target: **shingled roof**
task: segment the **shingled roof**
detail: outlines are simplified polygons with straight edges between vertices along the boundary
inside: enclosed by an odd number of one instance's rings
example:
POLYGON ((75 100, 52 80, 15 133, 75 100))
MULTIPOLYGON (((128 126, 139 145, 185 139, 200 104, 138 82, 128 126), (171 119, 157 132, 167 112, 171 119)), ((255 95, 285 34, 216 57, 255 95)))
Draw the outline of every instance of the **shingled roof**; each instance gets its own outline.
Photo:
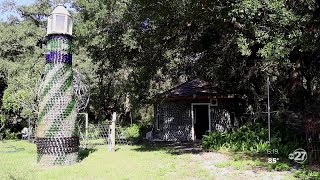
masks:
POLYGON ((224 97, 233 98, 235 94, 229 94, 217 87, 212 85, 205 81, 199 79, 195 79, 190 81, 189 81, 167 91, 161 94, 163 98, 164 97, 172 99, 177 98, 182 98, 193 99, 202 98, 219 97, 217 96, 224 97))

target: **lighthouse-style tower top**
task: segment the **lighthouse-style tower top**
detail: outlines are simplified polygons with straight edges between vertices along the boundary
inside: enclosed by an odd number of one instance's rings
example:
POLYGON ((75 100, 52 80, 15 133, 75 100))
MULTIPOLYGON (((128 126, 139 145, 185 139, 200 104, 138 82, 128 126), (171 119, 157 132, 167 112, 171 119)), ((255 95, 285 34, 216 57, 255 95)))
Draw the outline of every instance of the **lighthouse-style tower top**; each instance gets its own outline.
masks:
POLYGON ((51 14, 48 18, 47 31, 47 35, 56 34, 63 34, 72 36, 73 21, 71 16, 67 9, 66 9, 64 5, 60 4, 58 5, 57 5, 51 14))

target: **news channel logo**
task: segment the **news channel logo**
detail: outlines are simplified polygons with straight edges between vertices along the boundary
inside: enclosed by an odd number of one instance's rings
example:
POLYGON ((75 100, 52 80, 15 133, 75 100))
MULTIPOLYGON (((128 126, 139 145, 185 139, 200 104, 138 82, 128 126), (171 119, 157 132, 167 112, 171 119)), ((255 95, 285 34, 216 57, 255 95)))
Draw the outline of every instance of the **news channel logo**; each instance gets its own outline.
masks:
POLYGON ((303 164, 307 159, 307 153, 304 149, 300 148, 296 149, 293 153, 288 154, 290 155, 288 156, 290 160, 293 160, 298 163, 303 164))

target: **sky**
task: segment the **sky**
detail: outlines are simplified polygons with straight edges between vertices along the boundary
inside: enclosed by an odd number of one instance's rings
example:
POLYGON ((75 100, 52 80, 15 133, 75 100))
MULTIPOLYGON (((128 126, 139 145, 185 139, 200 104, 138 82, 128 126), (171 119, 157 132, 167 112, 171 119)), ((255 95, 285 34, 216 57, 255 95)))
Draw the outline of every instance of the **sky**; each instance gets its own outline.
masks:
MULTIPOLYGON (((11 16, 11 15, 16 16, 20 17, 19 16, 19 14, 15 12, 10 11, 6 12, 2 12, 3 8, 2 9, 2 4, 7 1, 14 1, 18 6, 25 5, 29 5, 33 4, 36 0, 0 0, 0 22, 3 22, 7 20, 7 18, 11 16)), ((75 12, 75 11, 72 7, 70 3, 66 3, 64 4, 67 9, 67 10, 75 12)))
MULTIPOLYGON (((1 12, 1 9, 0 10, 0 21, 6 21, 9 16, 11 15, 18 16, 18 14, 14 12, 1 12)), ((13 0, 15 1, 17 5, 29 5, 34 3, 36 1, 34 0, 13 0)), ((1 4, 5 2, 7 0, 0 0, 0 8, 1 6, 1 4)))

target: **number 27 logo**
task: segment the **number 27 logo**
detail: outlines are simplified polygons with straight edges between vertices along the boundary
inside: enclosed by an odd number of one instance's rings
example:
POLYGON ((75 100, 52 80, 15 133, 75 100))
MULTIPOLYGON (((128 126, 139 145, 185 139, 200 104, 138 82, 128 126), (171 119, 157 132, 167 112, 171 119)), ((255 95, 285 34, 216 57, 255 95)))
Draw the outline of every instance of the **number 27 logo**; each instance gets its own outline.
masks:
POLYGON ((293 153, 289 154, 289 159, 296 161, 298 163, 304 163, 306 161, 307 157, 307 153, 304 149, 298 148, 300 149, 296 149, 293 153))

